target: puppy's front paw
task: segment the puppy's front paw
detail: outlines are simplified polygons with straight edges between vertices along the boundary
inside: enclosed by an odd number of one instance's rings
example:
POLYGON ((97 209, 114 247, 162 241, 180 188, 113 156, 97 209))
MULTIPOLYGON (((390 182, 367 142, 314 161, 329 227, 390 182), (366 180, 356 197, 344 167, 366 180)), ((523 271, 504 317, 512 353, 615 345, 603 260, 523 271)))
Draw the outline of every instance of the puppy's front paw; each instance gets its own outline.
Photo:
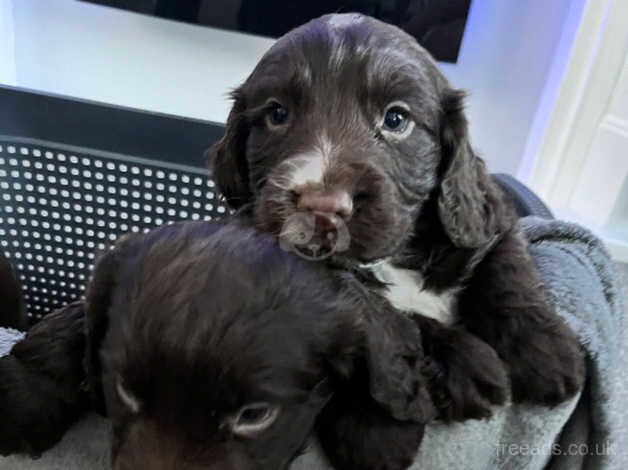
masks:
POLYGON ((471 334, 461 329, 447 329, 440 326, 426 341, 426 353, 428 357, 423 373, 428 378, 430 385, 430 392, 437 407, 440 419, 459 421, 467 419, 479 419, 491 417, 493 405, 502 405, 507 398, 508 381, 505 367, 495 351, 490 346, 471 334))
POLYGON ((510 352, 510 357, 506 358, 510 368, 513 402, 523 402, 554 406, 572 397, 582 388, 585 378, 584 354, 575 336, 568 327, 558 320, 555 324, 542 329, 538 328, 529 336, 527 341, 519 341, 515 350, 510 352))

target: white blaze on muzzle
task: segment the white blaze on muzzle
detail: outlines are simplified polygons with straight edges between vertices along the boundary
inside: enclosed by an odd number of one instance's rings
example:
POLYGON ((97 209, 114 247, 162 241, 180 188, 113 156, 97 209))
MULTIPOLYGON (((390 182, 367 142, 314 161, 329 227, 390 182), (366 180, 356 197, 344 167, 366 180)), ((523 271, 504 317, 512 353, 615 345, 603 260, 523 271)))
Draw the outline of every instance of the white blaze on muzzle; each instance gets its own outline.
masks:
POLYGON ((317 140, 317 144, 310 150, 296 155, 283 162, 281 166, 285 166, 282 172, 280 188, 298 192, 299 190, 308 186, 318 187, 323 185, 325 177, 330 167, 330 163, 334 149, 331 141, 326 134, 322 134, 317 140))

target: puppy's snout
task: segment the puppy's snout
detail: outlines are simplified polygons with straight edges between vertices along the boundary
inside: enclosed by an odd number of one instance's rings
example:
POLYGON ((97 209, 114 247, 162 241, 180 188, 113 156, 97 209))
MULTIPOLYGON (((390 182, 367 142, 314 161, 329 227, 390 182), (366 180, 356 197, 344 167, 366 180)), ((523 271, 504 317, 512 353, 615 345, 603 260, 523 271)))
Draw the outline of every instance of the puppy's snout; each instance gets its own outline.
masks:
POLYGON ((332 213, 346 219, 350 216, 353 210, 353 202, 352 197, 348 192, 340 190, 324 190, 306 189, 298 194, 298 199, 297 206, 299 210, 307 210, 317 212, 323 212, 332 213))

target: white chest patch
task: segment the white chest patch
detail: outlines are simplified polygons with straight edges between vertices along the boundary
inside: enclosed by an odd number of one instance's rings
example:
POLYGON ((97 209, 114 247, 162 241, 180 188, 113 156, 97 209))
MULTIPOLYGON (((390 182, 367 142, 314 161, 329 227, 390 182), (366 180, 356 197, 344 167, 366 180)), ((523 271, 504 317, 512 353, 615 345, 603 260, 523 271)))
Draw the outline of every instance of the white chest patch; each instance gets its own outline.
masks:
POLYGON ((383 294, 392 305, 399 310, 411 314, 417 314, 434 319, 443 324, 450 325, 456 321, 455 307, 456 293, 454 289, 438 293, 423 288, 424 281, 421 275, 416 271, 395 267, 388 262, 383 262, 371 268, 377 279, 386 284, 383 294))

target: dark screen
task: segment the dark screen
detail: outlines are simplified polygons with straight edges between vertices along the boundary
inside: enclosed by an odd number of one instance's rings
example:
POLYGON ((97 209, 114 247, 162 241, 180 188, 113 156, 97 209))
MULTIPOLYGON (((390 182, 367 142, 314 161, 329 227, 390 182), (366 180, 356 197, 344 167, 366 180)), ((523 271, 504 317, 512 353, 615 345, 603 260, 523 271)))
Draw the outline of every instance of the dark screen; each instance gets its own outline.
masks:
POLYGON ((360 12, 401 27, 413 36, 440 61, 456 62, 471 0, 85 0, 90 2, 180 21, 271 37, 279 37, 299 25, 324 14, 336 12, 360 12))

